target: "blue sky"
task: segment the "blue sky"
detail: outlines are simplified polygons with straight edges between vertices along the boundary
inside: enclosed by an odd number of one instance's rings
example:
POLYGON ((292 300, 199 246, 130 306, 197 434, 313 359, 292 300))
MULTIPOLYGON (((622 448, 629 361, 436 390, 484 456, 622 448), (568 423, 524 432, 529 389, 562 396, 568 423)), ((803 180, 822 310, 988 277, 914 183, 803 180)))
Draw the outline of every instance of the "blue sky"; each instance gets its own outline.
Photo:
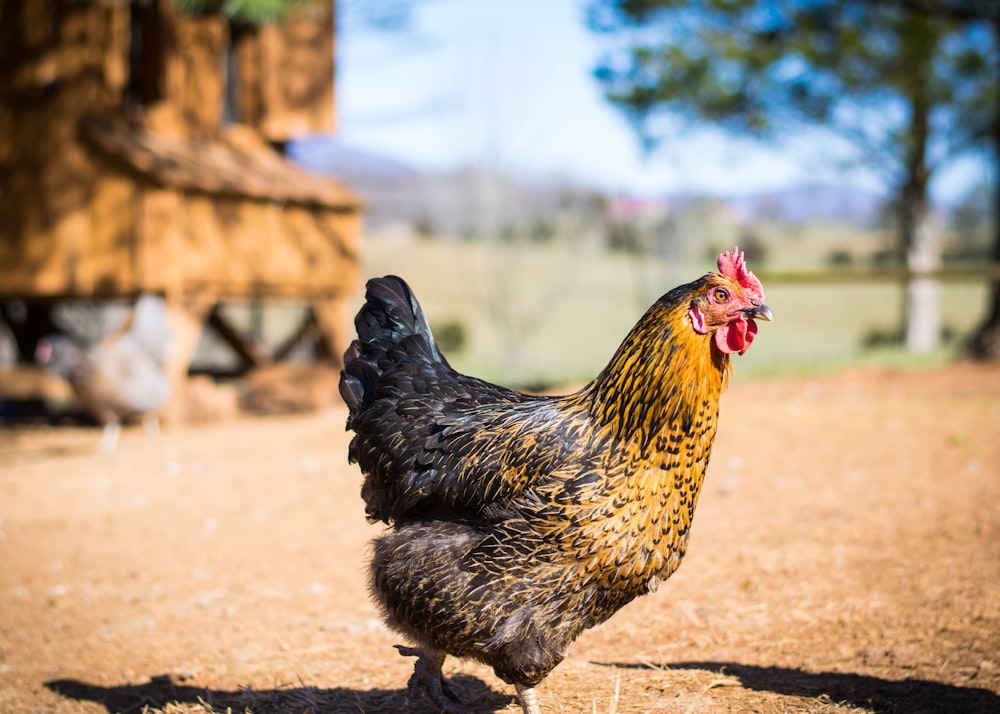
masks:
MULTIPOLYGON (((650 195, 689 190, 723 194, 741 194, 789 186, 812 180, 849 181, 869 189, 884 190, 877 177, 869 171, 836 169, 829 156, 844 152, 835 138, 814 133, 790 138, 781 149, 703 129, 680 133, 652 157, 643 157, 633 131, 619 112, 604 101, 591 72, 610 39, 592 34, 585 25, 585 0, 422 0, 414 4, 408 29, 400 33, 381 33, 362 26, 350 8, 342 14, 337 47, 337 105, 339 138, 349 145, 386 155, 420 168, 446 168, 469 164, 527 175, 563 177, 609 190, 650 195)), ((967 159, 940 173, 931 189, 937 197, 952 201, 982 176, 982 162, 967 159)))

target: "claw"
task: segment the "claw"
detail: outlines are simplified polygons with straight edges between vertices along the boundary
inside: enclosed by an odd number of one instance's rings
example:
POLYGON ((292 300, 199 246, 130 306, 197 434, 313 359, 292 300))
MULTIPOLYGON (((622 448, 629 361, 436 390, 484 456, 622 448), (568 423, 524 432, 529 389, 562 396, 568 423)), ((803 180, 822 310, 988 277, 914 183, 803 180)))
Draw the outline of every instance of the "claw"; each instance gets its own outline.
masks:
POLYGON ((408 681, 407 700, 408 709, 421 688, 444 714, 471 714, 454 692, 443 677, 441 670, 446 655, 435 651, 397 645, 396 648, 401 655, 417 657, 413 674, 408 681))

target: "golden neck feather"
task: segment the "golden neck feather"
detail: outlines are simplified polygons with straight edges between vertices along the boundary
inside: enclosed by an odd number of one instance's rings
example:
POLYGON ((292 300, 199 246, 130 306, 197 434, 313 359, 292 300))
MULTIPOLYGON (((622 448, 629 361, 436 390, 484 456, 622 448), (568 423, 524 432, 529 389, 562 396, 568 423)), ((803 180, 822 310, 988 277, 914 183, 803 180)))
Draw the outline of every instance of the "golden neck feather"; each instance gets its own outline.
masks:
POLYGON ((643 449, 670 424, 687 430, 706 403, 715 404, 726 386, 731 358, 715 346, 711 334, 701 335, 692 329, 688 315, 689 303, 682 300, 666 300, 672 293, 657 301, 636 324, 600 375, 571 399, 579 407, 586 408, 598 426, 610 429, 618 440, 629 442, 639 439, 637 446, 643 449))

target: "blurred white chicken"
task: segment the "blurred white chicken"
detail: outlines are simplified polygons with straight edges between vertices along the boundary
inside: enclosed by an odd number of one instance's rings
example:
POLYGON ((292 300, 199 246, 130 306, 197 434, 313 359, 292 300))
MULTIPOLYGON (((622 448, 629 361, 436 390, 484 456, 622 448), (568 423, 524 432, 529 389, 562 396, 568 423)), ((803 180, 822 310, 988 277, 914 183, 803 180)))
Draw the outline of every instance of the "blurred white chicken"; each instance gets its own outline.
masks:
POLYGON ((56 335, 40 340, 36 352, 36 360, 51 371, 69 381, 82 408, 104 426, 100 447, 107 452, 113 451, 117 445, 122 421, 141 417, 147 433, 158 432, 158 420, 155 413, 165 404, 170 394, 170 382, 164 366, 174 341, 164 301, 158 296, 144 295, 139 297, 131 313, 122 325, 93 345, 84 347, 65 335, 56 335))

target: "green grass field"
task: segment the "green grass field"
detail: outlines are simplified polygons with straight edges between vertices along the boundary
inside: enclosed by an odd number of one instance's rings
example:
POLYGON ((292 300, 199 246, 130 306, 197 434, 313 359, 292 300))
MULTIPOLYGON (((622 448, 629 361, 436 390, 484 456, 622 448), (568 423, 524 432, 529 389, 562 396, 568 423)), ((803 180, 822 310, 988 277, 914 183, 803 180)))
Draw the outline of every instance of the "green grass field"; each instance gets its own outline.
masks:
MULTIPOLYGON (((680 264, 558 244, 532 245, 426 241, 395 243, 372 238, 364 247, 364 277, 395 273, 411 284, 436 332, 452 322, 462 325, 465 335, 464 348, 445 354, 458 370, 509 385, 558 386, 586 382, 600 370, 633 324, 658 295, 715 267, 711 263, 680 264)), ((768 300, 776 315, 775 322, 761 325, 757 342, 745 356, 736 360, 735 378, 830 372, 861 365, 901 369, 931 366, 952 359, 957 352, 954 340, 936 354, 916 358, 895 347, 863 348, 862 340, 874 331, 891 332, 900 322, 902 292, 898 284, 764 284, 768 300)), ((946 282, 942 285, 944 325, 951 334, 963 339, 982 318, 986 303, 986 287, 980 283, 946 282)))

